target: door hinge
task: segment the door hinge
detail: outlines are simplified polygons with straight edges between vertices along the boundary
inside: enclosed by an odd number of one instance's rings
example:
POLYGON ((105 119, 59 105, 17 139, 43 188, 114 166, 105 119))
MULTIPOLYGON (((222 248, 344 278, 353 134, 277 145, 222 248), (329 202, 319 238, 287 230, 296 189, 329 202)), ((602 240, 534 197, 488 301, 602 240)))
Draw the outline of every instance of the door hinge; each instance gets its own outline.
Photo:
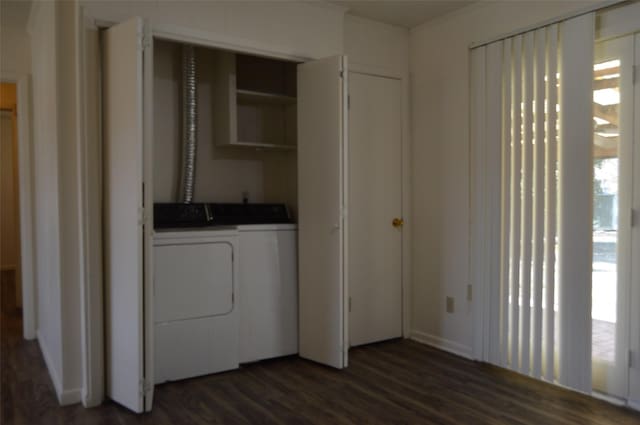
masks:
POLYGON ((352 310, 352 299, 350 296, 348 299, 348 311, 351 312, 352 310))
POLYGON ((149 35, 144 35, 142 39, 142 45, 143 49, 147 49, 147 48, 151 47, 152 43, 152 37, 149 35))
POLYGON ((152 386, 149 381, 145 380, 146 379, 141 379, 139 382, 139 393, 141 397, 145 397, 147 393, 151 391, 152 387, 152 386))
POLYGON ((341 79, 342 78, 344 77, 344 72, 342 69, 339 74, 341 79))
POLYGON ((149 35, 144 35, 140 37, 139 36, 138 46, 141 51, 143 51, 146 49, 151 47, 152 43, 152 37, 149 35))
POLYGON ((350 109, 350 105, 351 105, 350 99, 350 95, 348 95, 347 98, 347 109, 351 110, 350 109))
POLYGON ((633 368, 634 366, 634 354, 632 350, 628 350, 628 368, 633 368))
POLYGON ((632 69, 632 84, 634 85, 637 83, 638 79, 638 75, 639 71, 638 70, 640 67, 640 65, 634 65, 632 69))
POLYGON ((630 227, 632 228, 636 226, 638 221, 637 215, 638 215, 636 210, 632 208, 630 210, 630 219, 629 217, 630 223, 630 227))

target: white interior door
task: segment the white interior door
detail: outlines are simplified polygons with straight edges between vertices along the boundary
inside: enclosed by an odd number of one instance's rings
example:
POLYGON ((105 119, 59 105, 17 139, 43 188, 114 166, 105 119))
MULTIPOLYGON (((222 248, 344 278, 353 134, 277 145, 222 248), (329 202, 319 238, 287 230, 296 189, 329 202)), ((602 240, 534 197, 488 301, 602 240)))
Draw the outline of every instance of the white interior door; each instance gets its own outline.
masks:
POLYGON ((346 57, 338 56, 305 63, 298 66, 298 159, 299 251, 299 353, 301 357, 338 368, 346 367, 348 352, 345 275, 346 271, 346 184, 346 143, 347 139, 346 94, 346 57))
POLYGON ((352 346, 370 343, 402 336, 402 120, 401 80, 355 73, 349 75, 349 208, 351 219, 349 227, 349 250, 350 342, 352 346))
POLYGON ((106 360, 107 394, 111 399, 136 412, 143 412, 145 405, 145 354, 144 285, 145 271, 144 264, 143 153, 144 149, 143 84, 143 22, 137 18, 112 27, 104 32, 103 55, 103 94, 104 163, 105 241, 106 360))

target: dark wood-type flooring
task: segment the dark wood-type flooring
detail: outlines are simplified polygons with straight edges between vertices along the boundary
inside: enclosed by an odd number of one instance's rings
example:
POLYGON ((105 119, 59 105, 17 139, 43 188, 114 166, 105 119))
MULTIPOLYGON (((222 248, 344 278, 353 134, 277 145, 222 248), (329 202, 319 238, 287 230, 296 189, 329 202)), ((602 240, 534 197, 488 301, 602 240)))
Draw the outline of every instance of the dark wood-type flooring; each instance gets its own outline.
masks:
POLYGON ((85 409, 80 405, 59 407, 37 342, 23 340, 20 311, 15 308, 13 282, 10 274, 3 272, 1 286, 1 424, 78 424, 87 425, 146 424, 161 425, 302 423, 327 424, 587 424, 613 425, 640 424, 640 414, 487 365, 478 364, 408 340, 396 340, 351 350, 349 368, 339 371, 294 357, 283 358, 249 365, 236 371, 157 386, 153 413, 136 415, 110 401, 97 408, 85 409))

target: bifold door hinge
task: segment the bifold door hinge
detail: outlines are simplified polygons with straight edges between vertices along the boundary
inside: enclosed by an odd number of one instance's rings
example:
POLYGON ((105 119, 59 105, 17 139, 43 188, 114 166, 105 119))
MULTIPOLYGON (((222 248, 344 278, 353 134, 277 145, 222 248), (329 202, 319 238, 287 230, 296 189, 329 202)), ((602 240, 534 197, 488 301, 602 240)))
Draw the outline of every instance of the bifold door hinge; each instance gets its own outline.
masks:
POLYGON ((634 365, 634 354, 632 350, 628 350, 628 368, 632 368, 634 365))
POLYGON ((352 310, 352 299, 350 296, 348 299, 348 311, 351 312, 352 310))
POLYGON ((636 210, 632 208, 631 210, 630 208, 630 227, 632 228, 636 226, 638 221, 638 217, 637 216, 638 214, 636 210))
POLYGON ((347 98, 347 107, 350 111, 350 103, 351 105, 350 99, 350 95, 348 95, 347 98))
POLYGON ((139 393, 141 397, 144 397, 152 388, 151 384, 146 380, 142 378, 139 382, 139 393))
POLYGON ((151 36, 147 35, 143 35, 143 36, 139 38, 139 46, 140 50, 144 50, 152 46, 152 40, 151 36))
POLYGON ((632 69, 632 84, 636 84, 638 80, 638 75, 640 67, 640 65, 634 65, 632 69))

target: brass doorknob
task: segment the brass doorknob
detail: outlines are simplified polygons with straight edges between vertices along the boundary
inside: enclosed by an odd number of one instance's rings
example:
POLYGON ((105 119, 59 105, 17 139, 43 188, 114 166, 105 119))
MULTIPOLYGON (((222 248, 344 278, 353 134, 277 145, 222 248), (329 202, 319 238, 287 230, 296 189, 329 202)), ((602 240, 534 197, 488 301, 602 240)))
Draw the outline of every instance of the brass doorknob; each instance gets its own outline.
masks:
POLYGON ((392 225, 397 228, 402 227, 404 223, 404 220, 400 218, 394 218, 392 222, 392 225))

